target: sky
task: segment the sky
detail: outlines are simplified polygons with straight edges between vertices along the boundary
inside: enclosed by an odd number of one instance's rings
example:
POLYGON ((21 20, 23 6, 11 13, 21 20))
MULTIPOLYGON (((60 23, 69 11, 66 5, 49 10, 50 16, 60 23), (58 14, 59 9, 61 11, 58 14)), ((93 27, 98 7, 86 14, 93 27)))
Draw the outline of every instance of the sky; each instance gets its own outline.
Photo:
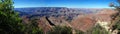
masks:
POLYGON ((17 8, 31 7, 62 7, 75 8, 111 8, 109 6, 110 2, 115 2, 117 0, 13 0, 14 2, 14 7, 17 8))

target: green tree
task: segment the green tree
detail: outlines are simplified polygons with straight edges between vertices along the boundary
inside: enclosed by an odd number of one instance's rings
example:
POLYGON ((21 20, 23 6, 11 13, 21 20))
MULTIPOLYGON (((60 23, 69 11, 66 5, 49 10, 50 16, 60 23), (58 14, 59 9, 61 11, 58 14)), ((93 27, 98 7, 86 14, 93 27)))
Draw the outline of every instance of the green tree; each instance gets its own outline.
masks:
POLYGON ((39 25, 35 23, 37 22, 30 22, 29 24, 25 24, 25 22, 23 25, 21 18, 20 19, 18 13, 15 12, 14 9, 12 0, 0 0, 0 33, 3 34, 43 34, 43 31, 36 25, 39 25))
POLYGON ((111 23, 114 23, 112 27, 114 31, 115 29, 119 30, 118 34, 120 34, 120 0, 117 0, 117 2, 118 4, 111 3, 110 6, 110 7, 114 7, 115 9, 116 11, 117 9, 117 13, 112 15, 111 18, 112 16, 113 22, 111 23))
POLYGON ((24 26, 21 21, 23 21, 19 18, 18 14, 14 12, 14 9, 12 0, 0 0, 0 33, 5 34, 11 34, 9 33, 13 34, 18 33, 18 34, 22 34, 24 30, 24 26))

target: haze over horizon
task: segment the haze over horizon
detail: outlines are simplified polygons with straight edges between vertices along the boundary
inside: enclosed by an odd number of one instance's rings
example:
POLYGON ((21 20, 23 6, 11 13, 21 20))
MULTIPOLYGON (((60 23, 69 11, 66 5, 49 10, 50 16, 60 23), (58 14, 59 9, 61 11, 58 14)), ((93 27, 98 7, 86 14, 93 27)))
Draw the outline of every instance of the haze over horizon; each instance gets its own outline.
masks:
POLYGON ((114 0, 13 0, 14 2, 14 4, 15 8, 19 8, 30 7, 62 7, 75 8, 112 8, 110 7, 109 7, 109 3, 112 2, 117 2, 114 0))

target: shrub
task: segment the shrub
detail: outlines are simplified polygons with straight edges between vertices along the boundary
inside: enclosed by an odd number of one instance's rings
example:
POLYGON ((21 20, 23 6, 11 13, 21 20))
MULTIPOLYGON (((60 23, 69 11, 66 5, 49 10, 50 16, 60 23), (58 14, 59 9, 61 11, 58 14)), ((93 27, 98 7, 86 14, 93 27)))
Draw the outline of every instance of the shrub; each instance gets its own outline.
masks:
POLYGON ((50 34, 72 34, 72 28, 65 26, 56 26, 52 28, 54 29, 47 33, 50 34))

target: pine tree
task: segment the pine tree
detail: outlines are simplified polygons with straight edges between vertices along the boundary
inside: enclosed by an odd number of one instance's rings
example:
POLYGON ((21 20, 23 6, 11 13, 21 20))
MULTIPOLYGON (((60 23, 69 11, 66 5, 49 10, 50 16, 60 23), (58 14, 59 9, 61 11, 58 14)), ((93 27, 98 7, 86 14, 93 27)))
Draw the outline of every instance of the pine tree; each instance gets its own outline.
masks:
POLYGON ((31 22, 28 24, 23 24, 21 18, 20 19, 18 13, 15 12, 14 9, 12 0, 0 0, 0 34, 43 34, 43 31, 36 25, 38 24, 34 24, 37 22, 31 22))
POLYGON ((19 33, 17 34, 22 34, 25 29, 25 28, 22 23, 21 21, 22 21, 19 17, 17 13, 15 13, 12 0, 0 0, 0 33, 3 34, 14 34, 19 33))
POLYGON ((117 9, 117 13, 112 15, 111 18, 113 19, 112 24, 113 22, 112 29, 112 30, 116 30, 117 29, 118 30, 118 34, 120 34, 120 0, 117 0, 118 5, 116 5, 113 3, 110 4, 110 7, 114 7, 115 9, 116 11, 117 9))

